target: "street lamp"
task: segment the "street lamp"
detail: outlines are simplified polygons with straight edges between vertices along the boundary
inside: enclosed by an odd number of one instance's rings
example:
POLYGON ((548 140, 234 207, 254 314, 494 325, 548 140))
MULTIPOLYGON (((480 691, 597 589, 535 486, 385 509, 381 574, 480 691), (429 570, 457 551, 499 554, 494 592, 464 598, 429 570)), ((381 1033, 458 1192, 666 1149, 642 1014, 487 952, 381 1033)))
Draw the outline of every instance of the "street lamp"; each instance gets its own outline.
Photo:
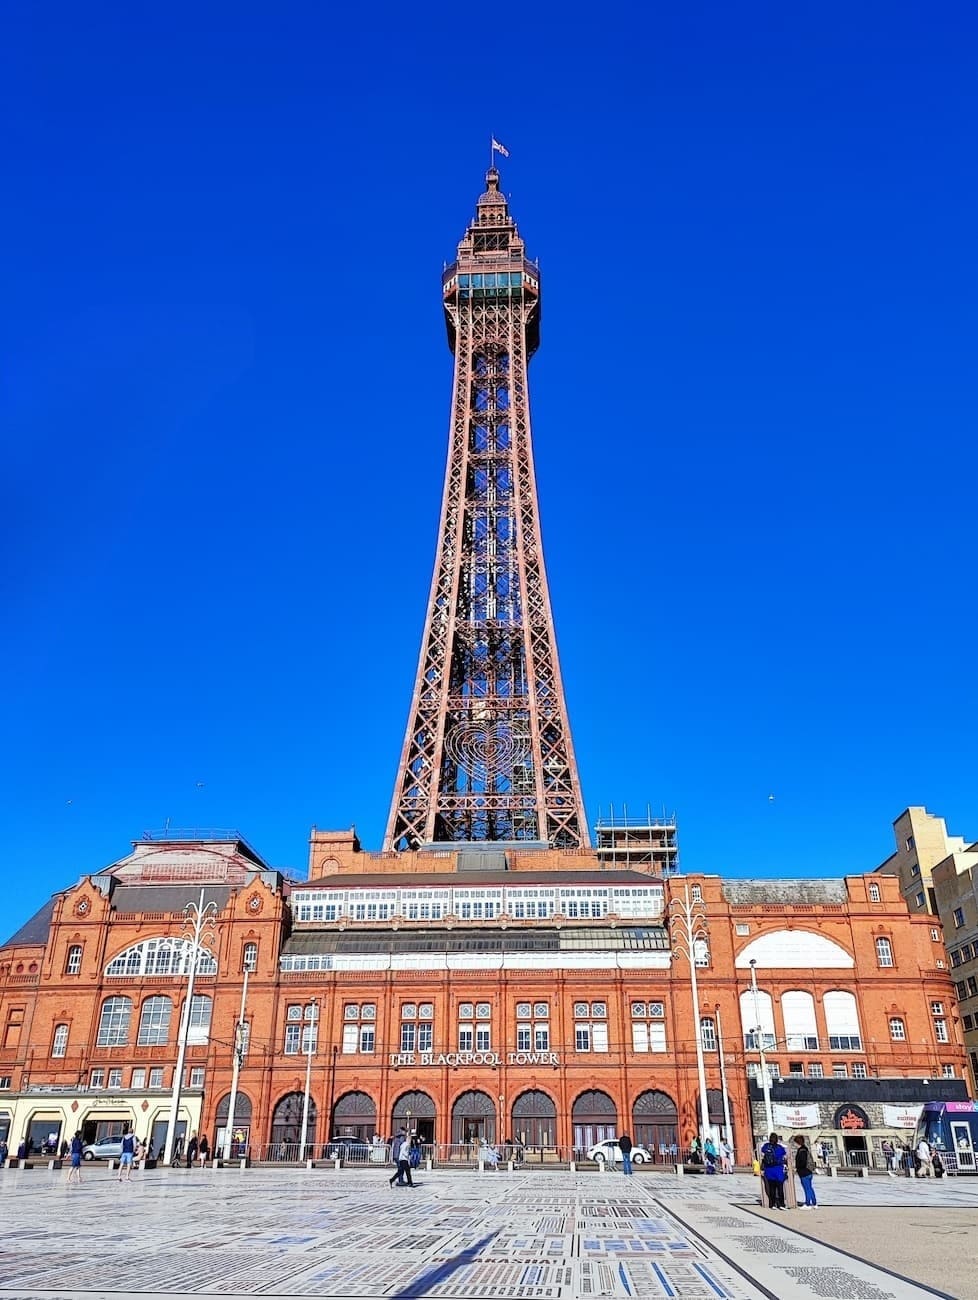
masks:
POLYGON ((165 1165, 170 1165, 175 1144, 182 1085, 182 1080, 189 1028, 195 979, 202 952, 202 939, 206 938, 211 943, 215 942, 214 923, 217 912, 217 905, 213 900, 205 904, 205 890, 201 889, 198 903, 188 903, 184 908, 184 930, 192 929, 191 950, 189 955, 188 988, 178 1035, 178 1054, 173 1085, 170 1116, 165 1143, 163 1160, 165 1165))
POLYGON ((715 1003, 717 1042, 726 1137, 727 1142, 734 1146, 727 1087, 722 1031, 720 1003, 715 1003))
POLYGON ((223 1150, 223 1159, 228 1162, 231 1158, 240 1068, 242 1064, 246 1045, 247 1025, 245 1019, 245 1013, 249 974, 255 970, 255 958, 250 956, 245 959, 243 989, 239 1017, 235 1027, 233 1053, 232 1079, 223 1150))
POLYGON ((318 1025, 318 1005, 314 1000, 310 1000, 305 1009, 305 1021, 304 1032, 306 1036, 306 1069, 300 1143, 300 1159, 306 1159, 305 1152, 308 1128, 310 1101, 311 1066, 318 1025))
POLYGON ((755 1031, 757 1038, 757 1046, 759 1057, 762 1087, 765 1110, 766 1128, 766 1136, 774 1131, 774 1124, 770 1092, 770 1080, 767 1068, 766 1059, 763 1042, 763 1028, 761 1022, 756 974, 756 959, 751 959, 749 963, 751 974, 751 986, 753 998, 754 1016, 757 1027, 755 1031))
POLYGON ((698 952, 707 950, 708 932, 705 911, 701 898, 691 899, 688 884, 684 884, 684 897, 674 896, 669 905, 672 920, 678 924, 674 926, 672 935, 674 954, 686 956, 689 962, 694 1020, 695 1045, 700 1099, 700 1139, 704 1143, 710 1132, 705 1070, 701 1034, 696 960, 698 952))

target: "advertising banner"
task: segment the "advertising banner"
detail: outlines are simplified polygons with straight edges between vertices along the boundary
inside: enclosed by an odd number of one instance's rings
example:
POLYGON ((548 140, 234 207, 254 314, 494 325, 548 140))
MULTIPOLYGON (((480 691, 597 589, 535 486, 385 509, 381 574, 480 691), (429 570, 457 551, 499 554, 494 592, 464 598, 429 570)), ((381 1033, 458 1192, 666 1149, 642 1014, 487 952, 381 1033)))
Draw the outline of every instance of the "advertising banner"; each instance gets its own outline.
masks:
POLYGON ((817 1104, 804 1104, 794 1105, 777 1103, 772 1106, 772 1111, 775 1124, 778 1128, 789 1129, 819 1128, 819 1109, 817 1104))
POLYGON ((920 1113, 921 1104, 909 1104, 904 1106, 883 1104, 882 1108, 883 1114, 883 1123, 886 1128, 915 1129, 920 1113))

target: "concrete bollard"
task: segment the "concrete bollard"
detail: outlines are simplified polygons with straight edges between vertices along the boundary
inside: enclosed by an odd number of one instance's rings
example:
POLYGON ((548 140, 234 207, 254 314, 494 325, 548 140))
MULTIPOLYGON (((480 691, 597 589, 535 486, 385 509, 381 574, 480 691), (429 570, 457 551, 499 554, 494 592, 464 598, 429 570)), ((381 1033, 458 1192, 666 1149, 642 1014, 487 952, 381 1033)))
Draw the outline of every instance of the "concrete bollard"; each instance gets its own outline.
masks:
POLYGON ((425 1159, 425 1167, 427 1172, 431 1172, 433 1167, 433 1162, 430 1156, 425 1159))
POLYGON ((831 1165, 829 1168, 829 1175, 833 1178, 837 1178, 838 1174, 838 1167, 835 1165, 831 1165))
POLYGON ((510 1174, 514 1172, 514 1162, 511 1160, 507 1160, 507 1170, 510 1174))
POLYGON ((342 1167, 342 1157, 334 1157, 333 1164, 334 1170, 339 1171, 342 1167))
POLYGON ((677 1176, 682 1177, 684 1176, 684 1167, 682 1163, 677 1163, 675 1166, 675 1171, 677 1176))
POLYGON ((860 1171, 860 1177, 865 1178, 870 1178, 870 1172, 868 1167, 861 1167, 859 1173, 860 1171))
POLYGON ((239 1165, 240 1171, 245 1171, 248 1163, 246 1158, 240 1158, 239 1165))
POLYGON ((576 1162, 572 1160, 569 1163, 569 1172, 576 1173, 577 1169, 576 1162))
POLYGON ((483 1173, 485 1168, 484 1160, 479 1159, 477 1167, 479 1173, 483 1173))

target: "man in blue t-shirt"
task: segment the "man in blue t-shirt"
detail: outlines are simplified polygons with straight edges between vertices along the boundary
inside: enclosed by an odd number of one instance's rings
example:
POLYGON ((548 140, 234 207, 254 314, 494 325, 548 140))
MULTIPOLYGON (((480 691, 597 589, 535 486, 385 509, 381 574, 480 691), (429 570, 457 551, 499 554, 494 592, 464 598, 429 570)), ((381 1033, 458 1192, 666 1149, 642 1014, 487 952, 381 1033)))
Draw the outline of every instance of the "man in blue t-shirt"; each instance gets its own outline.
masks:
POLYGON ((780 1141, 779 1135, 772 1132, 768 1140, 761 1148, 761 1173, 764 1180, 769 1206, 774 1209, 785 1210, 784 1184, 787 1176, 787 1151, 780 1141))

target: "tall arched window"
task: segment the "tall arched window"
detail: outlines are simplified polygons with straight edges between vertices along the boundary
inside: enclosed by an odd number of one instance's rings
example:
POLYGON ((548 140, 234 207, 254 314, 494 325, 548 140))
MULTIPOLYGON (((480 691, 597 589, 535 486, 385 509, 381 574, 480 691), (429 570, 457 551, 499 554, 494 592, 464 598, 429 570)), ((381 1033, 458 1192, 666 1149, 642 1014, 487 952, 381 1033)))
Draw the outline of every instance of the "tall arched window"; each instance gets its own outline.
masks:
POLYGON ((194 994, 191 1004, 188 1025, 187 1043, 191 1045, 198 1045, 208 1043, 212 1006, 211 996, 194 994))
POLYGON ((705 1017, 700 1019, 700 1033, 702 1050, 712 1052, 717 1050, 717 1043, 715 1023, 713 1018, 705 1017))
POLYGON ((65 975, 76 975, 80 973, 82 961, 83 950, 81 945, 71 945, 68 949, 66 958, 65 971, 65 975))
POLYGON ((829 1049, 835 1051, 862 1051, 856 997, 847 991, 836 990, 825 993, 823 1000, 823 1007, 829 1039, 829 1049))
POLYGON ((746 990, 740 994, 740 1011, 745 1049, 754 1051, 758 1049, 758 1029, 760 1029, 764 1050, 775 1048, 776 1038, 771 996, 763 991, 746 990))
POLYGON ((819 1049, 818 1034, 814 999, 810 993, 798 989, 784 992, 781 999, 781 1006, 784 1023, 787 1050, 814 1051, 819 1049))
POLYGON ((105 1047, 124 1045, 128 1043, 132 1006, 132 1001, 128 996, 109 997, 103 1002, 97 1035, 96 1046, 105 1047))
POLYGON ((61 1058, 65 1057, 68 1042, 69 1028, 68 1024, 58 1024, 55 1028, 52 1045, 51 1056, 61 1058))
POLYGON ((137 1044, 141 1046, 163 1045, 169 1041, 169 1031, 172 1012, 172 1000, 166 996, 156 996, 146 999, 142 1006, 137 1039, 137 1044))
POLYGON ((242 967, 244 971, 255 972, 257 967, 258 953, 258 944, 254 942, 249 942, 244 945, 242 960, 242 967))

